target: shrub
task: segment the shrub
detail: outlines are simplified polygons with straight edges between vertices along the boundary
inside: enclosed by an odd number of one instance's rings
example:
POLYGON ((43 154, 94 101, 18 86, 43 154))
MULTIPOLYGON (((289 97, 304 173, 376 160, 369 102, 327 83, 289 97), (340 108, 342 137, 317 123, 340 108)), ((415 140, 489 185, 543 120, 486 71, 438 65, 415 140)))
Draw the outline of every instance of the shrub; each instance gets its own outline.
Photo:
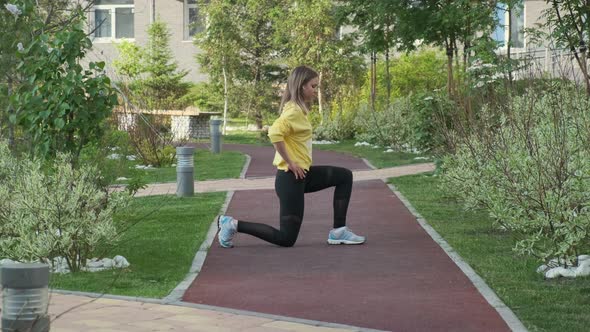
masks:
POLYGON ((131 197, 126 193, 109 193, 98 185, 100 174, 94 166, 83 166, 78 169, 73 168, 69 155, 59 153, 48 172, 42 171, 42 163, 36 159, 26 159, 18 160, 11 155, 5 142, 0 142, 0 180, 3 184, 0 188, 0 253, 5 257, 18 261, 39 261, 52 262, 54 258, 60 256, 65 258, 71 271, 76 272, 86 265, 86 260, 94 254, 98 247, 104 248, 115 243, 117 233, 112 218, 114 211, 126 207, 131 197))
POLYGON ((356 134, 355 138, 360 141, 364 141, 386 147, 392 147, 400 150, 404 147, 408 148, 408 143, 410 143, 410 129, 407 115, 410 113, 410 104, 408 98, 399 98, 394 101, 389 108, 379 111, 372 111, 366 104, 362 105, 355 119, 356 134))
POLYGON ((458 144, 456 154, 447 156, 444 160, 443 186, 446 192, 453 193, 465 202, 465 208, 486 208, 501 227, 514 232, 518 239, 514 249, 519 253, 532 255, 544 261, 558 256, 564 262, 572 262, 578 254, 579 246, 590 241, 590 128, 589 101, 578 90, 557 85, 540 95, 532 91, 508 101, 501 109, 483 108, 476 128, 458 144))

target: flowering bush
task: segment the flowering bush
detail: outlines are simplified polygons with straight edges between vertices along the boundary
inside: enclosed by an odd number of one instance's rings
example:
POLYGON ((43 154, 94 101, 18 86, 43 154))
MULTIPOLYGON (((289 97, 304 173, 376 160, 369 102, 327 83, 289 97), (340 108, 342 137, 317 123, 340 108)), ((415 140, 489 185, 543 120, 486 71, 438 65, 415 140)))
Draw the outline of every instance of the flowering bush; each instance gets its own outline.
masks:
POLYGON ((6 143, 0 141, 0 182, 4 185, 0 186, 0 256, 19 261, 36 261, 52 262, 55 257, 61 256, 66 259, 69 269, 73 272, 79 271, 93 255, 99 246, 105 248, 115 242, 117 233, 112 219, 114 212, 128 205, 131 196, 125 193, 107 193, 97 185, 100 174, 93 166, 84 166, 79 169, 74 169, 67 155, 59 153, 48 173, 43 170, 41 161, 34 159, 26 159, 18 160, 12 156, 6 143))
POLYGON ((578 90, 558 85, 540 95, 530 92, 507 102, 502 110, 494 110, 485 106, 480 114, 481 125, 459 144, 455 155, 448 156, 444 161, 443 186, 446 192, 457 194, 465 203, 466 208, 486 208, 501 227, 514 232, 518 238, 515 248, 519 253, 532 255, 546 262, 553 257, 559 257, 563 262, 574 261, 582 244, 587 244, 590 239, 590 113, 590 102, 578 90))

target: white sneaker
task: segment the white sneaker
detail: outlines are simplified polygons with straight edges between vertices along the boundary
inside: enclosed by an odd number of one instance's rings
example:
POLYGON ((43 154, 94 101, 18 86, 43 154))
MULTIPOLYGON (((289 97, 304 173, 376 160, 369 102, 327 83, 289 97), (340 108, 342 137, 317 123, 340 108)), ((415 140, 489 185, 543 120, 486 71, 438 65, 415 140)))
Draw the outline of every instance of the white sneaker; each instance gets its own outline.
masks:
POLYGON ((328 241, 327 239, 328 244, 361 244, 365 242, 365 237, 354 234, 348 227, 341 227, 336 229, 332 229, 329 233, 328 241))

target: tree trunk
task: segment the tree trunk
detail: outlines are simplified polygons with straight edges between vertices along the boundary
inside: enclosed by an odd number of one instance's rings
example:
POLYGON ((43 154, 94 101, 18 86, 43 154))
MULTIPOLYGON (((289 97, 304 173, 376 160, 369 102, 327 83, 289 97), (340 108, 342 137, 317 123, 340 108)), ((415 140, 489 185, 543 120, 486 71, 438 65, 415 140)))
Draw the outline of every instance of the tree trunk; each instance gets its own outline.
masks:
POLYGON ((387 94, 386 98, 387 108, 389 108, 391 100, 391 80, 389 64, 389 51, 388 47, 385 51, 385 59, 386 79, 387 94))
POLYGON ((319 73, 318 82, 318 105, 320 117, 320 124, 323 124, 324 120, 323 108, 322 106, 323 102, 322 93, 322 73, 323 73, 320 69, 319 73))
MULTIPOLYGON (((7 120, 8 126, 9 135, 8 140, 9 148, 11 151, 15 151, 15 138, 14 125, 10 119, 14 112, 13 106, 9 104, 8 111, 8 122, 7 120)), ((10 100, 11 94, 12 96, 12 82, 9 78, 8 83, 7 99, 10 100)))
POLYGON ((509 84, 512 85, 513 77, 512 70, 511 55, 512 35, 511 31, 513 22, 512 21, 512 9, 513 11, 512 5, 508 5, 507 9, 508 13, 508 33, 507 50, 508 70, 509 80, 509 84))
POLYGON ((372 50, 371 57, 371 74, 370 72, 371 78, 371 86, 370 99, 372 110, 375 111, 376 88, 376 52, 372 50))
POLYGON ((224 105, 223 118, 223 122, 222 135, 226 135, 227 115, 228 104, 227 81, 227 76, 225 66, 223 67, 224 87, 224 105))
POLYGON ((452 96, 454 92, 454 88, 453 67, 453 61, 454 53, 453 48, 451 43, 447 42, 446 50, 447 60, 447 90, 449 94, 449 96, 452 96))

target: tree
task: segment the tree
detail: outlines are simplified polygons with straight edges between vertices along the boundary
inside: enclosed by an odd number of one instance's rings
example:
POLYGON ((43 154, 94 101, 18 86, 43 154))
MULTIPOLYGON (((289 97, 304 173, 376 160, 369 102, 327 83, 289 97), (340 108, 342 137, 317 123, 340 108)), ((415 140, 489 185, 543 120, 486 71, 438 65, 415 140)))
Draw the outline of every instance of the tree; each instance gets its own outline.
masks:
POLYGON ((183 108, 187 106, 186 102, 183 98, 187 93, 190 85, 182 80, 189 72, 185 70, 179 70, 177 63, 173 60, 173 56, 169 45, 170 37, 170 31, 162 20, 157 20, 148 26, 148 42, 145 48, 138 53, 142 61, 140 72, 144 77, 138 79, 131 83, 131 88, 136 96, 139 97, 140 106, 144 106, 150 109, 168 109, 183 108))
POLYGON ((16 126, 16 112, 8 100, 23 79, 18 73, 17 66, 18 60, 15 56, 15 50, 19 44, 24 45, 26 41, 42 32, 48 36, 68 29, 73 25, 77 25, 94 1, 89 1, 85 6, 66 0, 41 0, 37 1, 27 0, 15 0, 10 2, 6 0, 0 0, 0 30, 4 34, 0 41, 0 111, 0 133, 7 133, 9 145, 13 151, 16 147, 16 136, 19 135, 19 130, 16 126))
MULTIPOLYGON (((10 99, 8 107, 10 123, 21 130, 30 150, 37 156, 45 158, 53 157, 59 152, 70 152, 73 157, 72 162, 75 164, 82 148, 91 141, 98 138, 102 133, 101 123, 110 113, 117 101, 116 95, 110 85, 110 79, 104 75, 104 63, 89 63, 88 69, 79 64, 91 46, 91 42, 84 29, 83 7, 75 8, 69 19, 69 25, 54 31, 46 29, 46 20, 33 0, 22 0, 3 8, 2 17, 8 12, 13 16, 13 25, 8 28, 16 34, 7 37, 12 47, 3 48, 3 60, 14 65, 4 74, 8 81, 10 99)), ((5 19, 2 24, 8 24, 5 19)))
POLYGON ((239 33, 232 19, 232 15, 228 15, 233 9, 231 3, 226 1, 204 1, 200 3, 204 8, 203 12, 208 18, 208 22, 206 30, 202 33, 197 35, 194 41, 204 53, 198 56, 198 60, 202 68, 208 72, 213 81, 222 82, 224 107, 223 108, 223 134, 226 134, 228 106, 229 108, 229 88, 233 85, 235 73, 239 67, 239 57, 237 41, 239 38, 239 33))
POLYGON ((205 13, 212 13, 208 18, 208 24, 205 30, 196 40, 197 45, 202 48, 204 52, 198 59, 204 69, 212 75, 211 80, 218 80, 225 70, 226 82, 225 86, 232 85, 239 90, 232 93, 244 95, 240 103, 239 108, 248 114, 252 114, 258 128, 262 128, 264 115, 274 108, 276 97, 276 86, 284 77, 284 68, 277 64, 280 58, 275 39, 279 13, 285 10, 286 5, 284 0, 213 0, 200 2, 205 13))
POLYGON ((295 67, 302 64, 306 64, 317 70, 319 75, 318 100, 320 114, 323 121, 323 104, 330 104, 330 99, 345 85, 353 85, 360 80, 364 67, 361 58, 356 50, 352 36, 342 36, 339 31, 342 23, 337 16, 339 5, 330 0, 323 0, 311 1, 299 1, 290 6, 288 10, 282 13, 281 24, 278 29, 284 45, 284 55, 290 67, 295 67))
POLYGON ((412 29, 401 31, 404 27, 399 24, 400 15, 405 12, 401 10, 406 4, 402 1, 396 1, 380 0, 374 1, 348 0, 343 8, 342 14, 346 17, 349 23, 358 28, 362 44, 361 49, 365 54, 370 54, 370 91, 370 104, 372 109, 375 109, 377 90, 377 62, 379 54, 383 54, 385 58, 385 72, 387 85, 386 86, 386 94, 387 106, 390 103, 391 91, 389 66, 390 54, 391 49, 401 43, 405 43, 403 39, 412 43, 406 42, 407 49, 412 48, 415 44, 415 40, 419 38, 412 29))

